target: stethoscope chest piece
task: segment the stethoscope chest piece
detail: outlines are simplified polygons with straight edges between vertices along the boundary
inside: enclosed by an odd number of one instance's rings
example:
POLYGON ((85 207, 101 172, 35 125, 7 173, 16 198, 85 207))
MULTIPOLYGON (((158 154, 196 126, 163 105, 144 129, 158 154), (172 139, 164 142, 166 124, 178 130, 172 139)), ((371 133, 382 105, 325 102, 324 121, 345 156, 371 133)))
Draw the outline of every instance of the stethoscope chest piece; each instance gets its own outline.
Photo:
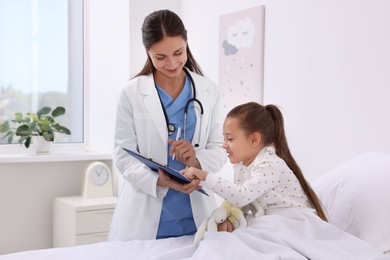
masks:
POLYGON ((168 134, 171 135, 172 135, 176 128, 174 124, 170 123, 168 123, 168 134))

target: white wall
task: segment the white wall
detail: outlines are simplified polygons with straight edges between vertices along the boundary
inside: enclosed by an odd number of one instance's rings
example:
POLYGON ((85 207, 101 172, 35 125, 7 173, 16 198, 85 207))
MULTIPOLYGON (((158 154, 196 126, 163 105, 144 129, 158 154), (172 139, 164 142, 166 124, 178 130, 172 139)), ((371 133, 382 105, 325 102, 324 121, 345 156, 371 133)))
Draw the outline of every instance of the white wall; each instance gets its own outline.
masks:
POLYGON ((117 89, 125 83, 129 75, 129 1, 125 0, 108 1, 106 0, 85 0, 85 66, 86 86, 87 90, 86 97, 88 113, 87 118, 87 123, 88 131, 86 137, 92 151, 97 151, 112 152, 113 148, 114 125, 115 121, 115 104, 117 89))
POLYGON ((350 1, 352 0, 332 1, 271 1, 266 12, 266 28, 265 103, 275 103, 280 105, 284 112, 289 141, 293 153, 309 178, 315 178, 341 163, 359 154, 373 150, 390 151, 390 120, 388 114, 390 110, 390 48, 390 33, 390 2, 385 0, 370 1, 366 0, 350 1))

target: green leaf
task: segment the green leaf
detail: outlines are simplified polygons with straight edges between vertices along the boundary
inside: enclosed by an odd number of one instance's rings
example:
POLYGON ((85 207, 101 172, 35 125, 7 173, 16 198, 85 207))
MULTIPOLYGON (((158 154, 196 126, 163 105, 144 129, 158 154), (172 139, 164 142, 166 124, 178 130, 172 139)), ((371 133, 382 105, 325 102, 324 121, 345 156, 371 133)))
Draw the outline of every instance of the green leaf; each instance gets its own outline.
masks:
POLYGON ((30 145, 31 141, 31 136, 22 136, 18 141, 18 143, 23 144, 24 144, 27 149, 30 145))
POLYGON ((40 109, 40 111, 39 109, 37 113, 38 117, 41 117, 43 115, 49 114, 51 110, 51 108, 49 107, 44 107, 40 109))
POLYGON ((57 106, 59 107, 56 107, 53 111, 51 115, 54 117, 57 117, 65 114, 65 108, 63 107, 57 106))
POLYGON ((0 125, 0 132, 3 133, 9 131, 10 128, 9 123, 7 120, 5 123, 4 121, 4 123, 0 125))
POLYGON ((14 135, 12 131, 11 131, 7 133, 5 137, 8 136, 8 142, 9 144, 12 143, 14 135))
POLYGON ((39 117, 37 114, 33 113, 27 113, 26 116, 27 114, 26 118, 26 122, 28 122, 32 120, 35 121, 36 121, 40 118, 39 117), (32 119, 30 120, 28 119, 32 119))
POLYGON ((53 127, 60 133, 63 133, 69 135, 71 134, 71 131, 67 128, 58 124, 53 127))
POLYGON ((15 121, 18 122, 22 122, 23 120, 23 114, 19 112, 17 112, 13 115, 15 116, 15 121))
POLYGON ((6 139, 8 137, 7 141, 9 142, 7 143, 12 143, 14 134, 12 130, 9 130, 2 138, 2 139, 6 139))
POLYGON ((32 134, 32 132, 28 125, 23 125, 19 126, 16 130, 16 132, 15 132, 17 136, 28 136, 32 134))
POLYGON ((47 141, 54 141, 54 133, 52 132, 47 132, 43 134, 42 137, 47 141))
POLYGON ((27 137, 24 144, 26 148, 30 148, 29 147, 31 143, 31 137, 27 137))
POLYGON ((66 134, 69 135, 71 135, 71 131, 67 128, 63 126, 61 126, 62 131, 61 129, 61 131, 66 134))

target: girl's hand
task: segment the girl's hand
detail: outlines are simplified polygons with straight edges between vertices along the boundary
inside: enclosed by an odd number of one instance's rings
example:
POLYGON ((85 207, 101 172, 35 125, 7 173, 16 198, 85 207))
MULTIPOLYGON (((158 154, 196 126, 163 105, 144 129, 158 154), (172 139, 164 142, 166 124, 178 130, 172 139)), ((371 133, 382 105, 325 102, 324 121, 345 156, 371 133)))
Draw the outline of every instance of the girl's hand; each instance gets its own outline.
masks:
POLYGON ((197 180, 204 181, 206 178, 208 174, 208 172, 204 171, 201 170, 193 167, 189 167, 191 168, 184 169, 179 172, 185 175, 184 176, 191 180, 197 180))
POLYGON ((185 164, 186 166, 199 168, 200 169, 201 167, 196 157, 195 149, 194 148, 192 144, 186 140, 179 140, 175 141, 171 139, 167 140, 171 146, 171 147, 169 152, 172 157, 174 153, 175 155, 175 160, 177 160, 185 164))
POLYGON ((231 221, 227 219, 226 221, 225 219, 225 221, 217 225, 218 232, 224 232, 224 231, 228 232, 232 232, 234 229, 234 227, 231 221))
POLYGON ((199 180, 194 180, 193 179, 191 183, 182 184, 178 182, 174 179, 169 176, 165 171, 160 168, 158 170, 159 177, 157 181, 157 186, 167 187, 184 193, 189 194, 195 190, 202 188, 199 184, 199 180))

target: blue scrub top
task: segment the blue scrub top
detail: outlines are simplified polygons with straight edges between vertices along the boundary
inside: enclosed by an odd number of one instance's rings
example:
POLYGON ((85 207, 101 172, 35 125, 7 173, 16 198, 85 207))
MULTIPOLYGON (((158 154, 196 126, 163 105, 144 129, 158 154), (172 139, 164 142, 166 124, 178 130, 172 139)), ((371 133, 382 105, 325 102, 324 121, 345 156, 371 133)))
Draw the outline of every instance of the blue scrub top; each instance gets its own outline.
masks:
MULTIPOLYGON (((195 233, 197 229, 193 219, 193 215, 189 195, 172 189, 169 189, 163 200, 163 203, 160 221, 157 233, 157 239, 187 235, 191 235, 195 233)), ((175 140, 177 132, 179 126, 182 130, 180 139, 184 139, 184 109, 188 100, 193 96, 191 82, 187 75, 185 83, 182 91, 175 100, 156 84, 157 90, 170 122, 175 125, 175 130, 172 135, 167 138, 175 140)), ((196 117, 194 105, 194 102, 191 102, 187 112, 186 139, 191 142, 194 134, 196 122, 196 117)), ((171 145, 168 143, 168 166, 180 171, 186 167, 183 163, 172 159, 169 153, 171 145)))

